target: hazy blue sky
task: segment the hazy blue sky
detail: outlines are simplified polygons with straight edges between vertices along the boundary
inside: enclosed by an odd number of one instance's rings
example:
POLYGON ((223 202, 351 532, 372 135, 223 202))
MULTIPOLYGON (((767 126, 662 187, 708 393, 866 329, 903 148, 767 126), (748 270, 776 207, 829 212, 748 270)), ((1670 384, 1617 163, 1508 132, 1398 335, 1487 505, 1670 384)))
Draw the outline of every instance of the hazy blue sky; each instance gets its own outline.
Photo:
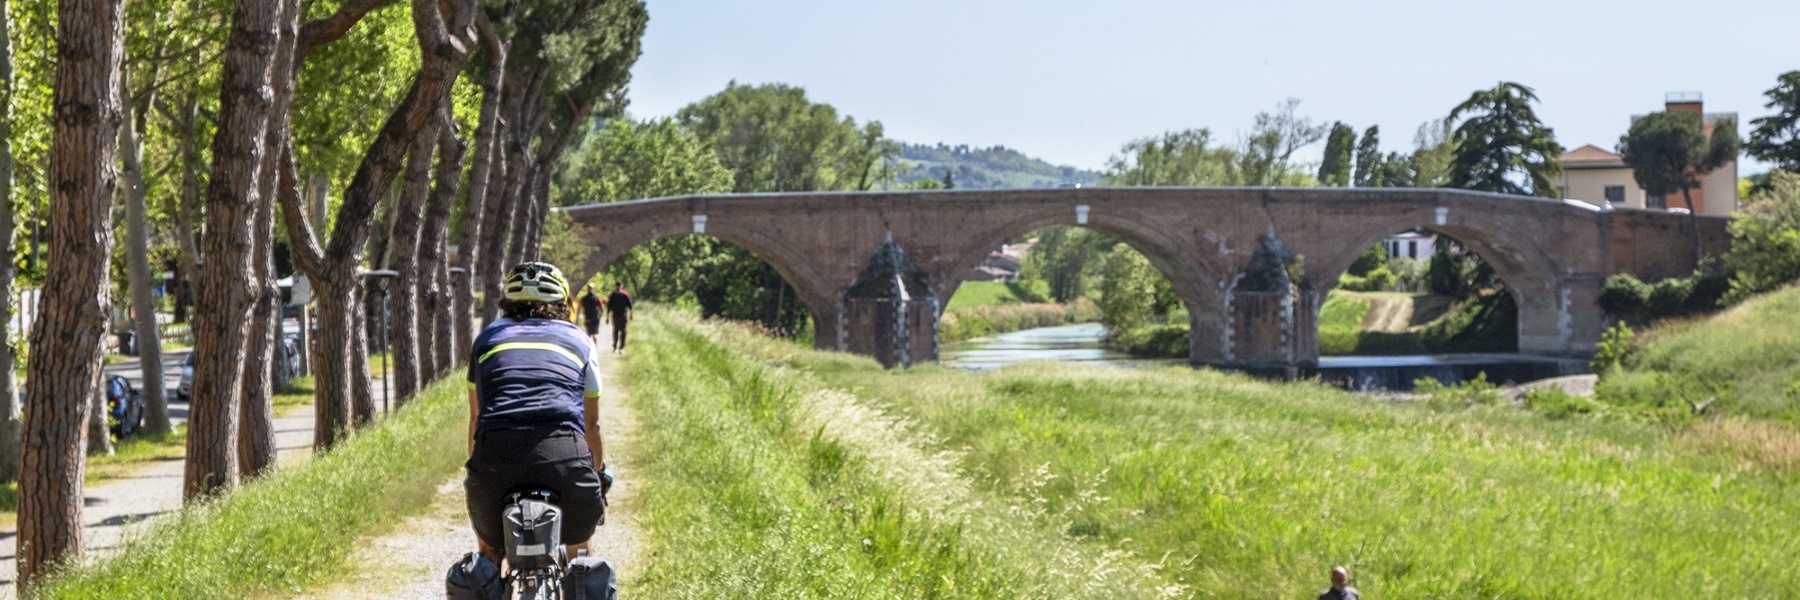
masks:
MULTIPOLYGON (((1780 73, 1800 68, 1800 0, 1636 1, 1541 0, 1312 2, 915 0, 907 3, 846 0, 648 0, 650 22, 629 95, 634 117, 661 116, 723 88, 727 82, 794 84, 859 120, 879 119, 894 139, 918 143, 1002 144, 1059 163, 1098 169, 1125 141, 1174 129, 1208 126, 1219 140, 1235 142, 1258 113, 1291 96, 1303 100, 1298 113, 1326 123, 1338 119, 1359 129, 1379 123, 1385 150, 1405 150, 1420 123, 1441 117, 1473 91, 1509 79, 1537 88, 1540 114, 1567 148, 1591 143, 1611 150, 1632 115, 1660 109, 1666 91, 1703 91, 1708 112, 1738 112, 1742 123, 1765 114, 1763 95, 1780 73)), ((1746 164, 1744 175, 1764 168, 1746 164)))

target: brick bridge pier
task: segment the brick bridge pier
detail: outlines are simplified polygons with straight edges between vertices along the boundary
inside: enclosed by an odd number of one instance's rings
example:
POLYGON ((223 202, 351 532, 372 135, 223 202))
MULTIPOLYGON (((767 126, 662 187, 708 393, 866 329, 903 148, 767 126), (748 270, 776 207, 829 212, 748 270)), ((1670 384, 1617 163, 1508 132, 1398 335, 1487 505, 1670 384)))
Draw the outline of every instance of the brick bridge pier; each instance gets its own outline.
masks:
MULTIPOLYGON (((1596 301, 1604 279, 1618 272, 1649 279, 1690 274, 1696 265, 1688 215, 1630 209, 1604 210, 1579 202, 1441 189, 1345 188, 1081 188, 1057 189, 723 195, 682 197, 569 207, 566 213, 585 228, 591 252, 580 275, 584 281, 634 246, 667 236, 702 233, 737 244, 769 263, 795 289, 815 320, 817 347, 872 356, 891 367, 938 359, 937 323, 945 305, 962 281, 994 248, 1028 231, 1050 225, 1082 225, 1111 235, 1138 250, 1168 278, 1190 313, 1190 362, 1234 368, 1281 369, 1317 365, 1317 320, 1322 299, 1357 256, 1389 235, 1416 227, 1448 235, 1473 250, 1496 269, 1518 306, 1518 342, 1521 353, 1560 356, 1590 355, 1606 324, 1596 301)), ((1723 218, 1699 217, 1704 254, 1722 253, 1730 243, 1723 218)))

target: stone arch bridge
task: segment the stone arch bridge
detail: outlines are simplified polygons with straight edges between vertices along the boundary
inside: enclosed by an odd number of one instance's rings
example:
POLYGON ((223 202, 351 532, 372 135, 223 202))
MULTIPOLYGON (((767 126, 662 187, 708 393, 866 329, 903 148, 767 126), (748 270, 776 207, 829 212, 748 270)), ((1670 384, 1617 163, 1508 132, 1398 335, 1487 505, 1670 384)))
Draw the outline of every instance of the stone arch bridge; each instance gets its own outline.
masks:
MULTIPOLYGON (((1108 234, 1140 251, 1169 279, 1191 316, 1190 355, 1192 363, 1251 369, 1308 367, 1318 364, 1317 319, 1323 296, 1361 253, 1388 235, 1417 227, 1451 236, 1493 264, 1519 306, 1518 341, 1522 353, 1565 356, 1590 355, 1606 324, 1596 301, 1604 279, 1618 272, 1653 278, 1690 274, 1696 265, 1689 216, 1658 211, 1602 209, 1580 202, 1442 189, 1344 188, 1076 188, 1060 189, 764 194, 677 197, 569 207, 566 213, 583 226, 592 249, 581 274, 584 280, 636 245, 674 234, 705 233, 739 245, 769 263, 793 286, 814 317, 817 347, 869 355, 890 366, 937 360, 937 319, 963 279, 1000 244, 1044 225, 1084 225, 1108 234)), ((1730 242, 1722 218, 1699 217, 1703 253, 1722 253, 1730 242)))

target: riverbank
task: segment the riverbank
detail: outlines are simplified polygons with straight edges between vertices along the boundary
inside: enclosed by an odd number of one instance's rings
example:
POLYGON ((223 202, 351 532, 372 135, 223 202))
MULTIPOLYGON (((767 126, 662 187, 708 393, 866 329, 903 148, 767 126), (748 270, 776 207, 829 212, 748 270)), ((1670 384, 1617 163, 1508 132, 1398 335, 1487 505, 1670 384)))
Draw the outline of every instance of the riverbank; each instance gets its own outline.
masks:
POLYGON ((1023 303, 969 306, 947 309, 939 323, 939 339, 946 343, 1035 328, 1099 321, 1100 317, 1099 307, 1085 297, 1066 304, 1044 303, 1023 303))
POLYGON ((1707 420, 1689 426, 1581 415, 1554 418, 1505 403, 1384 402, 1305 383, 1271 383, 1200 369, 1114 369, 1045 362, 976 374, 928 365, 890 372, 861 357, 799 349, 728 326, 659 314, 648 317, 633 368, 646 369, 645 420, 653 464, 644 466, 651 556, 642 592, 657 596, 712 597, 737 595, 992 598, 1081 597, 1288 597, 1316 593, 1326 568, 1347 563, 1365 594, 1386 596, 1612 598, 1623 580, 1647 597, 1776 597, 1800 582, 1786 560, 1800 552, 1800 466, 1775 455, 1795 442, 1793 430, 1753 428, 1775 442, 1756 445, 1731 436, 1743 423, 1707 420))

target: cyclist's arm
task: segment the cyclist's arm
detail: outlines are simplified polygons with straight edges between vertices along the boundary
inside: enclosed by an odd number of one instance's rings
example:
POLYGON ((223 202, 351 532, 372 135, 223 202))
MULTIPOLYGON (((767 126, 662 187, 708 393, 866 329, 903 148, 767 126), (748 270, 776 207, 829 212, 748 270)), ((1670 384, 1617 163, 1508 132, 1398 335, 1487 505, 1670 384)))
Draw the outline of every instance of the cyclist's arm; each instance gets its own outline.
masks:
POLYGON ((584 379, 583 408, 585 438, 593 457, 593 468, 598 472, 605 466, 603 440, 599 425, 599 402, 603 386, 599 372, 598 362, 591 353, 585 370, 584 379))
POLYGON ((479 413, 479 402, 476 390, 470 388, 468 396, 470 412, 469 416, 468 437, 468 446, 471 456, 474 450, 475 440, 476 424, 479 413))

